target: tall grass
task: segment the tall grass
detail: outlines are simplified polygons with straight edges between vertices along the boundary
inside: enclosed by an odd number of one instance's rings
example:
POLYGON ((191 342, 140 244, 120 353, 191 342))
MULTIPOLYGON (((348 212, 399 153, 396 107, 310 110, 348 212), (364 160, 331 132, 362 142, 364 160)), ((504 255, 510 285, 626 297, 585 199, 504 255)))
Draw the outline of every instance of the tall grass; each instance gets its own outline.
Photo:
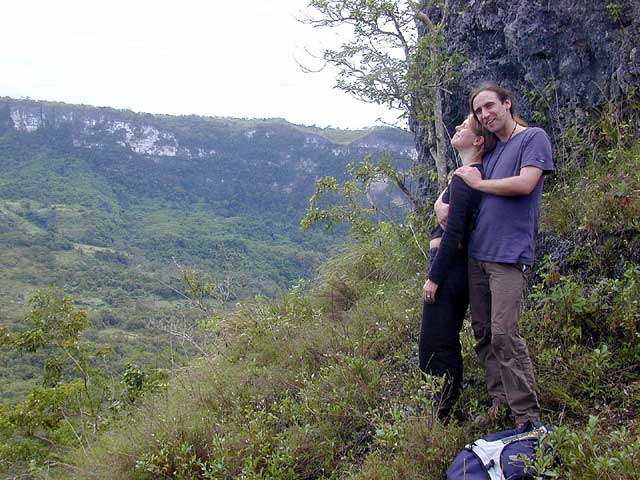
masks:
MULTIPOLYGON (((371 234, 339 252, 323 266, 314 284, 296 286, 277 303, 260 299, 242 304, 226 322, 219 353, 176 375, 167 391, 155 396, 100 438, 88 451, 78 451, 65 460, 70 466, 54 474, 60 478, 117 479, 440 479, 454 455, 466 442, 511 425, 505 419, 483 428, 468 420, 488 406, 481 369, 475 357, 469 326, 465 325, 462 342, 466 372, 466 389, 456 408, 458 418, 445 425, 436 420, 431 399, 437 381, 420 376, 415 361, 421 309, 421 284, 427 264, 408 226, 382 223, 371 234)), ((556 252, 550 247, 536 269, 538 281, 531 291, 522 325, 535 365, 544 420, 561 428, 546 440, 550 448, 542 452, 532 470, 533 478, 638 479, 640 422, 636 419, 640 396, 640 303, 640 266, 636 246, 640 232, 634 212, 639 208, 638 155, 638 139, 597 150, 587 165, 567 165, 562 178, 544 198, 544 233, 566 247, 556 252), (612 249, 617 258, 605 261, 599 258, 603 251, 592 246, 612 249), (625 184, 624 197, 618 193, 618 179, 625 184), (616 239, 609 247, 599 241, 604 237, 616 239)))

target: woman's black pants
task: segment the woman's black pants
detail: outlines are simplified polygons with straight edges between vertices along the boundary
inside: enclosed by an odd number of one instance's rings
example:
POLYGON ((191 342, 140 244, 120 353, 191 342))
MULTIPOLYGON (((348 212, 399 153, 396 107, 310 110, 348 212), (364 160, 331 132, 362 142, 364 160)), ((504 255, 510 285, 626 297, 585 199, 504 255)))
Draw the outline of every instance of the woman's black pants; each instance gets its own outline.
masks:
MULTIPOLYGON (((461 249, 453 259, 444 281, 438 287, 435 297, 435 302, 431 304, 424 303, 419 344, 419 367, 425 373, 435 376, 444 376, 446 380, 444 389, 438 398, 440 416, 446 416, 462 392, 463 370, 463 364, 460 339, 460 333, 469 302, 469 295, 467 277, 467 256, 465 251, 461 249)), ((437 253, 437 249, 431 249, 431 256, 432 262, 437 253)))

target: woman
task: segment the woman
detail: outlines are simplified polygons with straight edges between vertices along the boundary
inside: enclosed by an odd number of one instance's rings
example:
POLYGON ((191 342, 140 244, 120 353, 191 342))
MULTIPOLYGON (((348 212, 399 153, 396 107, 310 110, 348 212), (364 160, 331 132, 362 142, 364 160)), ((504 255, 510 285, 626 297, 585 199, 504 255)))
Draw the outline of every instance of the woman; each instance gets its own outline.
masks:
MULTIPOLYGON (((419 366, 424 373, 445 377, 445 385, 437 400, 438 415, 445 419, 462 391, 463 367, 460 340, 460 332, 468 305, 467 262, 467 244, 480 201, 480 192, 469 188, 461 178, 454 176, 446 190, 441 195, 442 202, 449 203, 449 214, 446 227, 437 226, 433 231, 430 243, 431 265, 423 290, 424 303, 419 346, 419 366)), ((463 164, 475 167, 482 173, 482 156, 495 148, 496 137, 481 126, 472 114, 461 124, 450 142, 459 154, 463 164)))

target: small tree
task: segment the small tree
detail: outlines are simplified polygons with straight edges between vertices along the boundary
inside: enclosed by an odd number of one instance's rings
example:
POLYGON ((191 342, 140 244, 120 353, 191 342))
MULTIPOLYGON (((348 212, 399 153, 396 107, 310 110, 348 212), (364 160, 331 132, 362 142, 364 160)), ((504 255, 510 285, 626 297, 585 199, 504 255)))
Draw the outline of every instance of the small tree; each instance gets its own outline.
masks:
MULTIPOLYGON (((449 144, 448 134, 443 121, 443 106, 445 94, 450 93, 445 89, 455 78, 460 66, 464 61, 464 57, 456 52, 447 52, 443 30, 448 12, 448 5, 446 1, 440 6, 427 7, 434 17, 439 14, 439 18, 436 23, 425 11, 418 11, 416 17, 424 26, 424 33, 420 38, 408 67, 408 83, 412 98, 412 118, 415 122, 413 130, 422 149, 419 154, 423 164, 430 165, 425 159, 431 158, 436 169, 438 190, 444 189, 447 183, 448 172, 446 154, 449 144)), ((435 193, 423 179, 422 185, 427 189, 429 194, 435 193)))
POLYGON ((162 388, 164 379, 162 372, 148 374, 135 365, 126 365, 120 383, 107 370, 103 360, 112 348, 100 348, 83 337, 88 324, 88 313, 75 307, 73 298, 68 296, 60 289, 53 287, 33 293, 29 301, 30 308, 24 318, 24 329, 16 333, 0 327, 0 346, 24 354, 40 353, 46 359, 42 385, 31 389, 22 401, 12 406, 0 404, 0 471, 6 463, 18 469, 34 468, 55 463, 55 459, 68 448, 85 448, 95 436, 123 407, 136 402, 144 393, 162 388))
MULTIPOLYGON (((228 270, 222 274, 216 275, 199 271, 193 268, 181 265, 174 258, 174 263, 177 268, 182 286, 177 288, 162 282, 184 301, 177 308, 170 310, 168 314, 154 318, 151 323, 152 327, 180 341, 183 346, 187 345, 206 358, 219 351, 218 343, 224 324, 222 312, 236 297, 236 281, 228 270)), ((228 257, 222 264, 230 264, 228 257)))
POLYGON ((93 360, 105 353, 91 348, 83 338, 84 331, 88 324, 87 311, 76 309, 72 298, 64 295, 61 289, 51 288, 35 293, 29 300, 30 309, 24 319, 25 330, 17 333, 2 330, 2 345, 24 354, 43 352, 46 356, 43 385, 32 389, 24 400, 11 409, 6 408, 0 414, 0 429, 3 439, 0 445, 5 452, 17 448, 9 459, 18 462, 32 450, 42 461, 51 453, 70 446, 85 446, 100 428, 104 420, 100 407, 108 391, 97 378, 93 360))
POLYGON ((442 107, 446 86, 452 79, 462 56, 446 53, 442 31, 448 10, 446 1, 440 6, 427 4, 424 12, 416 2, 408 0, 397 1, 383 0, 312 0, 309 5, 320 15, 303 21, 315 27, 351 27, 351 37, 337 49, 326 49, 320 57, 327 63, 339 69, 335 86, 363 101, 386 106, 401 111, 399 118, 407 120, 419 143, 426 146, 418 151, 417 172, 420 197, 432 198, 436 191, 429 174, 435 171, 438 189, 444 188, 447 180, 446 154, 448 146, 446 130, 442 120, 442 107), (420 23, 425 25, 425 33, 419 40, 416 26, 420 23), (437 23, 431 18, 438 15, 437 23))

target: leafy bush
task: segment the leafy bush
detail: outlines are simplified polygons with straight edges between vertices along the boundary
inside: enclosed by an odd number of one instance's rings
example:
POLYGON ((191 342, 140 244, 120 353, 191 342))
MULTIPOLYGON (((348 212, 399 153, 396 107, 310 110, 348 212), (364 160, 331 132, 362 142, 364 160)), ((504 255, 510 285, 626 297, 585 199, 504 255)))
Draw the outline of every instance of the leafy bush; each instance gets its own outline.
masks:
POLYGON ((44 374, 40 377, 41 385, 31 389, 23 400, 14 405, 0 404, 0 466, 19 471, 27 465, 35 472, 58 460, 71 448, 83 448, 119 414, 147 393, 161 389, 166 376, 161 372, 148 373, 130 364, 123 374, 121 384, 104 366, 104 358, 110 353, 110 349, 97 347, 83 336, 88 323, 88 312, 76 308, 73 300, 58 289, 51 288, 33 293, 29 302, 31 310, 26 314, 22 331, 9 331, 2 329, 1 346, 24 354, 44 353, 44 374))
POLYGON ((578 478, 586 480, 629 480, 638 478, 637 466, 640 459, 640 439, 625 427, 608 429, 598 417, 590 416, 585 428, 575 429, 560 427, 543 438, 534 460, 523 459, 534 480, 542 480, 552 478, 578 478))

